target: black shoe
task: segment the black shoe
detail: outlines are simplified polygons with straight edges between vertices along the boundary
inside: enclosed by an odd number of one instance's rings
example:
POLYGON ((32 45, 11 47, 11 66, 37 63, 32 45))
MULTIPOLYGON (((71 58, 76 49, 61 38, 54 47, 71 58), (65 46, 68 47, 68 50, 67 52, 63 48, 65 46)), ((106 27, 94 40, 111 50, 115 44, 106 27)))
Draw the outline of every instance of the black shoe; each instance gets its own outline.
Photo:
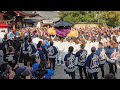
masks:
POLYGON ((88 79, 87 75, 85 78, 86 79, 88 79))
POLYGON ((61 61, 61 64, 63 64, 63 61, 61 61))
POLYGON ((59 63, 59 60, 57 60, 57 63, 59 63))

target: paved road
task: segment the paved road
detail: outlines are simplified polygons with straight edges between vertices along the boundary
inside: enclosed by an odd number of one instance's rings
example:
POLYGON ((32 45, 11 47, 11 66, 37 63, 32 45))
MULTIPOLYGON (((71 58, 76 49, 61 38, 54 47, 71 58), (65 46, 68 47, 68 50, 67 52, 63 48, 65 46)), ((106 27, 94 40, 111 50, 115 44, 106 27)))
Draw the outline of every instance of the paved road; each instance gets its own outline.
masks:
MULTIPOLYGON (((55 70, 55 73, 54 76, 52 76, 52 79, 69 79, 68 77, 66 77, 66 74, 65 74, 63 66, 60 65, 56 65, 56 70, 55 70)), ((115 75, 117 79, 120 79, 120 63, 117 63, 117 67, 118 69, 117 69, 117 72, 116 75, 115 75)), ((104 66, 105 74, 108 74, 109 71, 109 68, 107 63, 105 64, 105 67, 104 66)), ((76 79, 80 79, 80 76, 79 76, 79 71, 78 71, 78 68, 76 69, 76 79)), ((99 79, 102 79, 102 77, 101 77, 101 71, 99 72, 98 77, 99 79)), ((23 63, 20 63, 20 66, 22 66, 23 65, 23 63)), ((120 60, 120 57, 119 60, 120 60)), ((85 78, 85 77, 82 77, 85 78)), ((85 76, 83 75, 83 76, 85 76)), ((84 74, 84 73, 83 73, 84 74)))
MULTIPOLYGON (((53 79, 69 79, 65 77, 67 76, 66 75, 64 71, 63 66, 59 65, 56 65, 56 69, 55 74, 52 78, 53 79)), ((116 75, 115 75, 117 79, 120 79, 120 64, 118 63, 117 62, 117 67, 118 69, 116 75)), ((106 63, 104 68, 105 72, 105 74, 108 74, 109 72, 109 67, 107 63, 106 63)), ((78 68, 76 70, 76 79, 80 79, 78 68)), ((101 70, 98 75, 98 78, 101 79, 102 79, 101 74, 101 70)), ((119 60, 120 60, 120 59, 119 58, 119 60)), ((83 72, 83 74, 84 74, 84 73, 83 72)), ((85 77, 84 76, 84 78, 85 78, 85 77)))

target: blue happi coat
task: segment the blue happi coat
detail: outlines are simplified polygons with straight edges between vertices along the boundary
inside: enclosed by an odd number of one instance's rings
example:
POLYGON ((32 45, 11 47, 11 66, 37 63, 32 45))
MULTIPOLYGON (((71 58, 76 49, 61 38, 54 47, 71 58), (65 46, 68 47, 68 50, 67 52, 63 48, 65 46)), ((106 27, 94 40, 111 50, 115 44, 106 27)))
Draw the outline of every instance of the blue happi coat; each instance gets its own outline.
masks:
POLYGON ((117 62, 113 59, 111 58, 113 58, 113 54, 114 54, 116 50, 117 53, 118 49, 119 48, 108 48, 106 49, 107 61, 109 63, 113 63, 117 62))
POLYGON ((33 44, 29 44, 29 50, 31 51, 29 51, 32 56, 35 52, 36 53, 37 50, 33 44))
POLYGON ((103 65, 106 63, 106 56, 104 48, 98 48, 95 53, 97 53, 95 54, 99 56, 100 64, 103 65))
POLYGON ((100 63, 99 60, 99 56, 94 53, 91 53, 87 58, 86 63, 87 71, 90 73, 94 73, 99 71, 99 67, 100 63))
POLYGON ((23 44, 23 50, 22 48, 23 54, 28 54, 30 52, 28 50, 29 44, 26 40, 23 44))
POLYGON ((64 59, 65 63, 65 70, 68 72, 74 72, 75 70, 75 61, 76 59, 74 54, 73 53, 70 53, 66 54, 64 59))
POLYGON ((41 48, 38 48, 38 49, 35 54, 37 59, 41 60, 45 60, 45 55, 41 48))
POLYGON ((85 63, 87 59, 87 51, 85 50, 81 50, 76 53, 76 57, 78 60, 78 66, 85 66, 85 63))
POLYGON ((56 58, 56 56, 58 52, 56 47, 54 46, 49 46, 47 50, 48 54, 48 58, 56 58))

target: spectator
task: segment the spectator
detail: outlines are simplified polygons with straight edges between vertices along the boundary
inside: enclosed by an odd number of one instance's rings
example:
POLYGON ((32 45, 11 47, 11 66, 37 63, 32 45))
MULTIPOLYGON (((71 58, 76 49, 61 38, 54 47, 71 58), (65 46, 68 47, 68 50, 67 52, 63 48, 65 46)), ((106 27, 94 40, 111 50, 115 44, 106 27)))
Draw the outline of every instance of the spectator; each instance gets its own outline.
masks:
POLYGON ((48 54, 48 58, 50 62, 50 68, 54 68, 52 69, 55 70, 55 63, 56 57, 58 52, 56 47, 52 45, 54 44, 52 40, 50 43, 50 45, 47 50, 48 54))
POLYGON ((64 59, 65 63, 65 70, 66 74, 67 74, 73 78, 71 79, 75 79, 75 54, 74 56, 73 51, 74 49, 71 45, 68 50, 69 50, 68 54, 66 54, 64 59))

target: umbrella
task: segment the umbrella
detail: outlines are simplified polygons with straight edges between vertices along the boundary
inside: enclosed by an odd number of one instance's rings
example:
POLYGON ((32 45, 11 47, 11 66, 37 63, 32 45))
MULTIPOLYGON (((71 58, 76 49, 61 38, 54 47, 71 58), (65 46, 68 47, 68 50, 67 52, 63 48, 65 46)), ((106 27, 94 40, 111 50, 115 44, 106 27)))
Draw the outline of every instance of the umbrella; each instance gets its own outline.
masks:
POLYGON ((66 22, 62 20, 58 21, 60 22, 55 23, 55 25, 53 26, 58 27, 70 27, 74 25, 68 22, 66 22))

